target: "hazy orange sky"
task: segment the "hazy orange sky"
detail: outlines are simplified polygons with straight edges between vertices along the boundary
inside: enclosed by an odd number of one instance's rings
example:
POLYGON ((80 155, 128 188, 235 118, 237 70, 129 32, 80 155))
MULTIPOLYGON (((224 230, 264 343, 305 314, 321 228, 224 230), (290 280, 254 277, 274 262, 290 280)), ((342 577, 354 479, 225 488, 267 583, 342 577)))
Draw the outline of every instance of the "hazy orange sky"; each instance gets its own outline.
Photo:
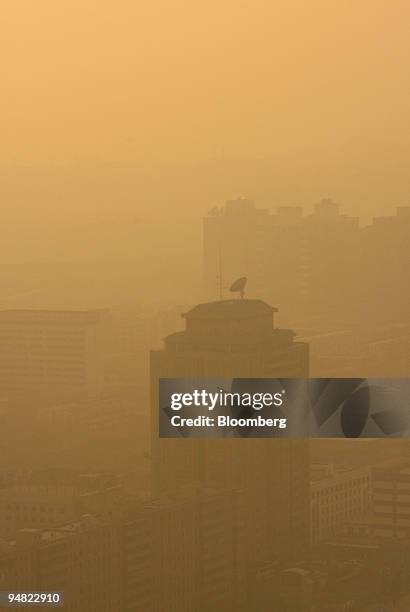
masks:
MULTIPOLYGON (((135 259, 135 277, 144 272, 149 291, 159 286, 166 270, 167 290, 183 277, 188 289, 197 284, 201 266, 201 217, 206 209, 240 194, 255 199, 260 207, 295 204, 311 207, 320 197, 332 197, 342 203, 344 211, 368 221, 374 215, 394 212, 395 206, 409 204, 410 116, 410 5, 408 0, 235 0, 173 0, 2 0, 0 9, 1 139, 0 157, 2 221, 6 229, 0 246, 5 282, 4 295, 36 287, 35 272, 23 267, 34 264, 50 270, 50 288, 67 264, 81 274, 87 261, 102 271, 100 286, 104 286, 106 266, 112 265, 112 279, 121 274, 112 261, 135 259)), ((90 288, 91 271, 83 286, 90 288)))
POLYGON ((306 154, 318 159, 343 154, 353 158, 378 157, 387 163, 408 159, 410 72, 409 2, 405 0, 348 0, 344 2, 329 0, 224 0, 190 1, 172 0, 1 0, 0 27, 2 163, 18 160, 33 162, 98 160, 185 159, 207 158, 215 156, 287 156, 297 162, 306 154))

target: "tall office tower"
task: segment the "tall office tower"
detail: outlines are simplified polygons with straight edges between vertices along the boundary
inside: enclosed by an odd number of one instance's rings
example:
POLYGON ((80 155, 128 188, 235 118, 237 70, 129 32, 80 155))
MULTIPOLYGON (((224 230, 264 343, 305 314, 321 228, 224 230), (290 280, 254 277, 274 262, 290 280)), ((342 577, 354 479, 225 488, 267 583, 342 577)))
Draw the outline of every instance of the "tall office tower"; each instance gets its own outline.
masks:
POLYGON ((260 300, 237 299, 200 304, 185 314, 186 330, 166 336, 164 349, 151 352, 152 416, 152 450, 155 486, 158 493, 176 489, 183 484, 191 482, 228 488, 241 488, 245 493, 249 558, 262 561, 295 554, 307 544, 309 536, 309 500, 308 489, 309 477, 308 442, 304 440, 274 439, 158 439, 158 380, 162 377, 189 377, 193 378, 226 377, 260 378, 307 377, 309 368, 308 345, 294 341, 294 334, 291 330, 274 328, 273 323, 274 308, 260 300))
POLYGON ((11 397, 24 395, 32 399, 43 397, 54 399, 61 399, 96 395, 103 389, 104 375, 103 351, 104 341, 104 311, 57 311, 35 310, 6 310, 0 312, 0 396, 11 397))

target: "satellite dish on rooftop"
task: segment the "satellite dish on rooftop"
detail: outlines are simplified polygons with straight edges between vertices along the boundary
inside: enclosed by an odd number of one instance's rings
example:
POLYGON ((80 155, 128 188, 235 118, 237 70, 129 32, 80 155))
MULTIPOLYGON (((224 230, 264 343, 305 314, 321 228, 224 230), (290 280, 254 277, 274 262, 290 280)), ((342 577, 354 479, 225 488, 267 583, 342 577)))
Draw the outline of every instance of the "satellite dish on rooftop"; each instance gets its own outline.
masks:
POLYGON ((230 287, 230 291, 233 292, 237 292, 239 293, 241 298, 245 297, 244 296, 246 283, 247 283, 247 277, 241 277, 234 281, 230 287))

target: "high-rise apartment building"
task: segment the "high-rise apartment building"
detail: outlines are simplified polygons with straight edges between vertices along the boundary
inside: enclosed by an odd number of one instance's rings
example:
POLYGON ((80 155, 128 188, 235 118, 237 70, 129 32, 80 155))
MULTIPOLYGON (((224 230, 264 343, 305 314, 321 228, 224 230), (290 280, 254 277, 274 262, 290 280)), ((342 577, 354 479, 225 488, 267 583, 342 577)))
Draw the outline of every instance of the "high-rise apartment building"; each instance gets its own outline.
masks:
POLYGON ((227 202, 224 208, 214 208, 205 216, 203 225, 204 239, 204 287, 206 298, 213 299, 226 295, 230 285, 237 277, 248 276, 247 294, 251 297, 257 296, 276 304, 285 320, 304 324, 313 317, 343 318, 348 310, 356 305, 352 297, 357 288, 359 275, 351 273, 357 266, 360 230, 358 219, 340 213, 338 205, 326 198, 316 205, 313 214, 303 215, 302 206, 279 206, 275 212, 265 209, 258 209, 252 200, 239 199, 227 202), (340 300, 341 293, 344 297, 343 305, 340 300))

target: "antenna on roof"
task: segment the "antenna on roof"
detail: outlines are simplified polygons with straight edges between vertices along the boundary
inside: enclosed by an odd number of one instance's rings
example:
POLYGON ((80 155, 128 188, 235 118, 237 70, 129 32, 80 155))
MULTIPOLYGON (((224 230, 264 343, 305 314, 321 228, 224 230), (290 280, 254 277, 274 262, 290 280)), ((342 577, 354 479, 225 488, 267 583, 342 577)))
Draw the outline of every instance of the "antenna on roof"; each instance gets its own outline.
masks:
POLYGON ((240 277, 231 285, 230 290, 232 292, 238 292, 240 297, 240 298, 244 298, 245 291, 245 287, 247 283, 247 277, 240 277))

